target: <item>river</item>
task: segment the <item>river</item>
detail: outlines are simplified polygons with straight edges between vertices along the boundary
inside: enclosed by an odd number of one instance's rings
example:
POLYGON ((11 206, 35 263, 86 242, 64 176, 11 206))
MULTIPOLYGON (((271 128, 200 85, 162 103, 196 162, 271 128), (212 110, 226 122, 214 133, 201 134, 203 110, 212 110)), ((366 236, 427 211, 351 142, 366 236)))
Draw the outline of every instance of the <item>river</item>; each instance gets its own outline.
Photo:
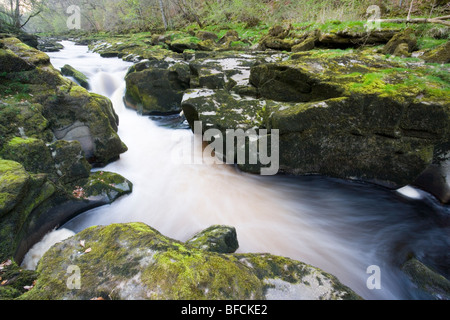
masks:
POLYGON ((50 54, 52 64, 57 68, 69 64, 89 76, 91 91, 110 97, 120 120, 118 133, 129 149, 119 160, 99 170, 117 172, 134 183, 133 193, 111 204, 83 213, 62 227, 70 235, 92 225, 105 225, 113 223, 139 221, 154 227, 165 235, 184 242, 197 232, 214 224, 224 224, 236 227, 240 247, 238 252, 267 252, 292 258, 320 268, 338 277, 341 282, 350 287, 365 299, 429 299, 417 290, 399 268, 411 252, 422 261, 448 276, 450 263, 449 257, 450 211, 448 206, 442 206, 429 194, 409 186, 396 191, 386 189, 373 185, 318 176, 293 177, 287 176, 259 176, 242 173, 233 166, 214 164, 187 164, 178 162, 174 157, 193 136, 187 125, 172 126, 178 119, 172 116, 169 121, 160 121, 125 108, 122 100, 125 88, 124 76, 132 63, 116 58, 101 58, 98 54, 89 52, 87 46, 77 46, 64 40, 64 50, 50 54), (374 265, 379 267, 381 288, 369 289, 366 282, 371 275, 367 268, 374 265))

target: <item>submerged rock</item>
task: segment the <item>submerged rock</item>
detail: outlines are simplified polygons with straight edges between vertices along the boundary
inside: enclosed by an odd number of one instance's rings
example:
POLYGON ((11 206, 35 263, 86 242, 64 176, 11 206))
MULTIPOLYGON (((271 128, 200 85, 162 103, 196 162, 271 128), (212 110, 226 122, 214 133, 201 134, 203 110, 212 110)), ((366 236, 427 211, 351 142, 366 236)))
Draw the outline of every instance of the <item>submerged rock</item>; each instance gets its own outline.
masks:
POLYGON ((157 231, 142 223, 129 223, 106 226, 91 227, 68 239, 55 245, 43 256, 38 265, 37 271, 39 275, 35 285, 31 290, 20 297, 20 299, 73 299, 79 300, 96 298, 132 300, 149 299, 180 300, 205 299, 213 300, 227 299, 361 299, 352 290, 342 284, 335 277, 309 265, 290 259, 268 254, 222 254, 201 250, 164 236, 157 231), (69 289, 76 285, 68 272, 70 266, 77 266, 80 273, 81 286, 76 289, 69 289))
POLYGON ((450 300, 450 281, 443 276, 439 274, 432 270, 421 262, 415 258, 410 258, 402 267, 402 269, 405 273, 417 287, 433 297, 434 299, 443 300, 450 300))

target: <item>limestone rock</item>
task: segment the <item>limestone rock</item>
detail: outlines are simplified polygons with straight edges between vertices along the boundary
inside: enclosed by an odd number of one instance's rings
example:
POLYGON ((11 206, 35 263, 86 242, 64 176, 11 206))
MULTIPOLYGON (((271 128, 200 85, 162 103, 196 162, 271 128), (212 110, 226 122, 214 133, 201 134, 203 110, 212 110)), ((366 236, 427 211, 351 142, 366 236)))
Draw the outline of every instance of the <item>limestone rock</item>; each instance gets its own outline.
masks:
POLYGON ((115 224, 104 227, 99 226, 89 228, 70 238, 52 247, 39 262, 37 270, 39 276, 33 289, 21 296, 20 299, 64 299, 85 300, 100 296, 104 299, 141 300, 159 299, 178 300, 207 299, 209 300, 250 299, 361 299, 352 290, 342 284, 335 277, 316 268, 297 261, 268 254, 220 254, 197 249, 164 236, 157 231, 142 223, 129 223, 127 224, 115 224), (72 264, 79 267, 82 285, 78 291, 67 288, 68 275, 67 271, 72 264), (80 247, 80 240, 84 241, 85 247, 80 247), (289 286, 296 290, 285 290, 289 286))
POLYGON ((61 69, 62 74, 66 76, 70 76, 74 78, 78 83, 78 84, 87 89, 89 89, 89 85, 88 78, 82 73, 71 66, 66 64, 61 69))
POLYGON ((446 43, 440 46, 435 49, 428 52, 421 57, 427 62, 434 63, 450 63, 450 41, 447 41, 446 43))
POLYGON ((140 64, 137 68, 127 74, 126 79, 126 87, 125 102, 128 107, 134 109, 143 114, 151 114, 180 112, 181 108, 180 105, 184 91, 189 87, 190 80, 189 67, 186 63, 182 62, 153 61, 153 62, 144 63, 140 64))
POLYGON ((293 52, 297 52, 308 51, 314 49, 316 40, 312 37, 309 37, 299 44, 293 46, 291 51, 293 52))
POLYGON ((411 183, 434 161, 438 164, 443 160, 435 160, 435 151, 440 145, 444 154, 449 151, 445 143, 448 139, 450 108, 448 101, 442 93, 447 89, 444 83, 426 76, 432 69, 410 67, 408 73, 403 73, 404 66, 385 59, 385 56, 362 52, 318 50, 296 54, 297 58, 281 62, 256 64, 251 69, 249 81, 256 89, 259 98, 253 99, 228 93, 221 89, 200 89, 187 92, 182 104, 185 116, 192 128, 194 121, 202 120, 203 130, 218 129, 223 133, 226 129, 269 129, 279 129, 280 171, 298 175, 315 173, 341 178, 368 181, 391 188, 399 188, 411 183), (442 89, 437 92, 434 87, 442 89))
POLYGON ((203 230, 196 234, 190 239, 185 243, 198 249, 205 250, 210 252, 225 253, 233 253, 237 250, 239 246, 237 238, 236 230, 234 227, 218 225, 215 225, 203 230))

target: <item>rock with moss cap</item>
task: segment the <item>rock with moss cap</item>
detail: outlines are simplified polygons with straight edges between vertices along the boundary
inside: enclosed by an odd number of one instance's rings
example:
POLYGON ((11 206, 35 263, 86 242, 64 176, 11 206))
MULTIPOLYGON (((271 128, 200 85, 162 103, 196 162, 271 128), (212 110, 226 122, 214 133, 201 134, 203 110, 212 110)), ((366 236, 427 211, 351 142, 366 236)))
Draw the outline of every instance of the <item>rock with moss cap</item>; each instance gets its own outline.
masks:
POLYGON ((12 66, 9 72, 1 72, 0 93, 0 166, 2 171, 0 193, 0 261, 11 259, 19 263, 29 248, 49 231, 84 211, 94 207, 110 203, 119 197, 131 191, 131 183, 121 176, 114 174, 105 174, 106 178, 98 180, 96 174, 90 174, 91 164, 102 165, 116 159, 127 149, 117 134, 118 118, 109 99, 89 92, 63 76, 49 62, 49 58, 46 54, 29 47, 15 38, 1 37, 0 56, 9 58, 12 66))
MULTIPOLYGON (((23 133, 13 132, 7 133, 16 136, 20 134, 35 138, 40 138, 47 143, 52 141, 54 137, 59 140, 79 140, 88 159, 95 165, 104 165, 118 158, 120 154, 126 151, 126 147, 117 135, 118 118, 113 109, 111 101, 105 97, 89 92, 61 75, 50 63, 49 57, 45 54, 24 44, 15 38, 4 38, 0 40, 4 46, 1 52, 11 52, 25 63, 31 65, 31 69, 27 68, 8 73, 3 76, 2 86, 9 88, 15 88, 22 98, 19 102, 13 98, 8 99, 9 108, 17 109, 16 116, 25 124, 31 124, 29 120, 33 120, 33 137, 29 136, 28 127, 22 127, 23 133), (45 138, 36 130, 40 126, 45 138), (52 130, 50 134, 46 129, 52 130), (17 112, 21 113, 19 118, 17 112)), ((15 128, 6 128, 11 131, 15 128)))
POLYGON ((76 80, 78 84, 87 89, 89 89, 89 85, 88 78, 82 73, 71 66, 66 64, 61 69, 61 71, 63 75, 72 77, 76 80))
POLYGON ((154 60, 139 63, 129 71, 125 79, 126 83, 126 91, 124 99, 126 105, 142 114, 159 114, 181 112, 180 105, 184 90, 189 88, 190 77, 189 66, 185 63, 181 61, 169 60, 154 60))
POLYGON ((14 208, 20 200, 24 195, 26 191, 26 187, 29 181, 30 177, 22 165, 16 162, 7 160, 0 159, 0 218, 14 208))
POLYGON ((211 300, 240 299, 281 299, 285 298, 310 299, 359 299, 360 297, 334 277, 316 268, 297 261, 268 254, 221 254, 201 250, 162 235, 157 231, 142 223, 112 224, 105 227, 98 226, 89 228, 70 238, 52 247, 39 262, 37 269, 39 276, 33 288, 19 299, 90 299, 98 297, 105 299, 126 299, 133 300, 144 299, 189 300, 207 299, 211 300), (69 289, 67 285, 70 280, 66 270, 71 264, 80 267, 82 284, 80 289, 69 289), (285 290, 289 287, 294 290, 285 290))
POLYGON ((21 164, 13 161, 0 159, 0 260, 12 259, 19 263, 30 247, 38 241, 47 233, 82 212, 92 208, 111 203, 120 197, 132 191, 132 183, 118 174, 107 172, 97 172, 63 184, 60 180, 52 181, 49 174, 27 172, 21 164))
POLYGON ((446 43, 424 54, 422 57, 426 62, 433 63, 450 63, 450 41, 447 41, 446 43))
POLYGON ((196 248, 212 252, 223 253, 234 253, 238 249, 239 245, 237 238, 236 228, 230 226, 214 225, 196 234, 190 239, 185 243, 196 248))
POLYGON ((393 54, 397 56, 409 56, 411 52, 417 49, 417 40, 413 30, 408 28, 392 37, 382 50, 384 54, 393 54))

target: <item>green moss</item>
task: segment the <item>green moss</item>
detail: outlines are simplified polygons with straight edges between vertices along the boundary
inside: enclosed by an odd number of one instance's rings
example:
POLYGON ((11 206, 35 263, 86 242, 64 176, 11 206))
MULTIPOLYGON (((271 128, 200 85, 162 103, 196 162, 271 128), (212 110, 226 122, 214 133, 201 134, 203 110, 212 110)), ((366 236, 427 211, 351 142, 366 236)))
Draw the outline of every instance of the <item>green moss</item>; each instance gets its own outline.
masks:
POLYGON ((0 207, 0 217, 1 217, 8 212, 15 206, 25 190, 26 190, 27 184, 30 178, 29 174, 25 170, 22 165, 14 161, 4 160, 0 158, 0 200, 1 198, 0 207))
POLYGON ((95 198, 99 196, 107 197, 109 200, 111 202, 119 197, 132 192, 132 183, 120 175, 119 174, 103 171, 98 171, 91 174, 87 182, 83 184, 83 198, 95 198))
POLYGON ((11 300, 19 296, 27 291, 27 288, 31 288, 35 279, 37 278, 37 273, 33 271, 29 270, 25 270, 21 268, 17 265, 15 261, 10 261, 11 263, 3 268, 0 272, 0 277, 2 284, 4 281, 4 284, 0 285, 0 300, 11 300))
POLYGON ((71 66, 66 64, 61 69, 62 74, 66 76, 70 76, 74 78, 81 86, 87 89, 89 88, 89 84, 88 79, 85 75, 71 66))
POLYGON ((54 165, 50 152, 50 151, 43 140, 32 138, 27 138, 15 137, 8 142, 0 153, 3 157, 3 158, 16 161, 24 165, 25 169, 30 172, 36 173, 40 172, 53 173, 54 165))
POLYGON ((412 258, 405 263, 402 267, 402 269, 414 283, 417 286, 422 290, 433 297, 433 298, 441 300, 442 299, 446 300, 446 299, 450 298, 450 281, 443 276, 431 269, 415 258, 412 258))
MULTIPOLYGON (((104 227, 91 227, 53 247, 44 255, 38 266, 39 277, 34 288, 20 297, 20 299, 89 299, 100 296, 107 299, 169 299, 176 300, 207 299, 211 300, 230 299, 264 299, 265 289, 269 286, 265 282, 266 277, 278 277, 295 282, 303 274, 307 274, 309 266, 285 258, 268 255, 246 255, 218 254, 196 249, 162 235, 157 231, 141 223, 129 223, 127 224, 115 224, 104 227), (78 265, 81 273, 81 288, 77 290, 68 289, 65 282, 68 277, 66 270, 69 265, 78 265)), ((332 281, 337 281, 331 276, 332 281)))
POLYGON ((237 240, 237 236, 235 228, 227 226, 214 225, 198 233, 191 238, 186 243, 193 247, 203 250, 220 253, 233 253, 238 249, 239 245, 237 240))

